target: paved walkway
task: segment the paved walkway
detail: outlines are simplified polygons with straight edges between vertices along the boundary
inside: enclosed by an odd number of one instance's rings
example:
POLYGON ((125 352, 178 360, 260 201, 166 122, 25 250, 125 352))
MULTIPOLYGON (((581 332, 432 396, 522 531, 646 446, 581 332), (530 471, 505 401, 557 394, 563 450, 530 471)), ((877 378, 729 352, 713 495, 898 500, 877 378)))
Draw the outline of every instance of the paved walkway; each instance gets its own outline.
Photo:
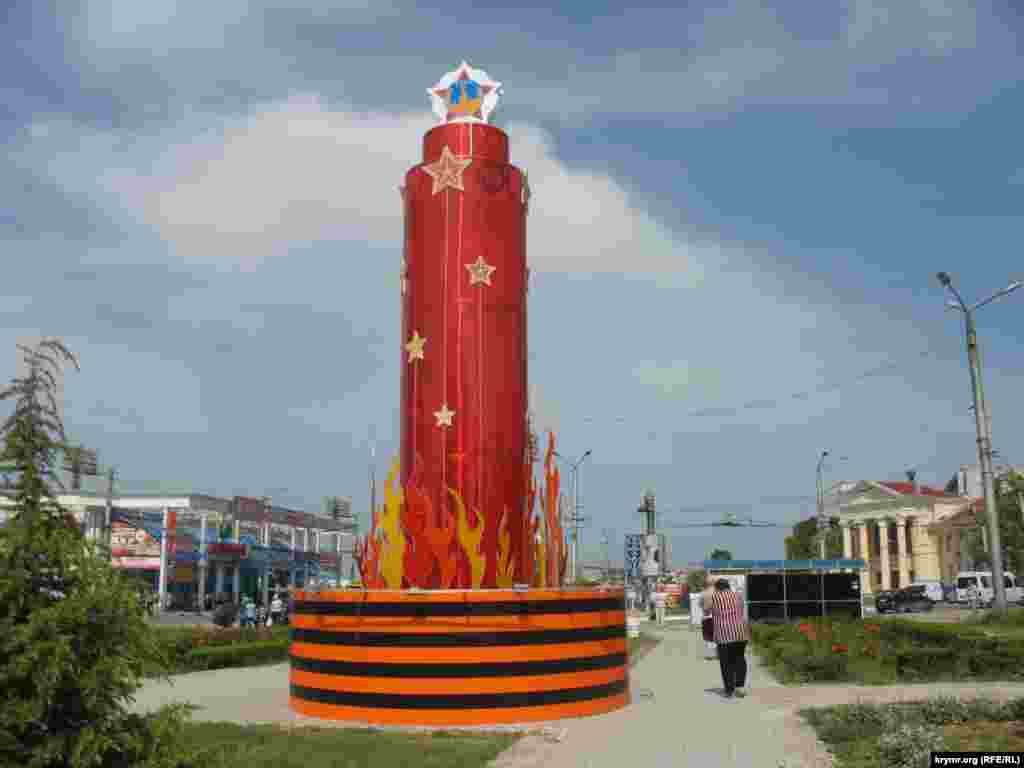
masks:
MULTIPOLYGON (((723 699, 718 662, 701 658, 701 638, 683 622, 660 629, 664 641, 641 659, 631 673, 633 704, 624 710, 599 716, 539 725, 496 760, 491 768, 660 768, 682 764, 710 768, 827 768, 831 758, 797 714, 799 708, 856 702, 892 702, 946 694, 970 698, 981 695, 1001 699, 1024 695, 1024 683, 936 684, 873 687, 830 685, 787 687, 774 682, 752 654, 748 654, 750 695, 744 699, 723 699)), ((203 720, 295 724, 312 722, 294 715, 288 708, 288 665, 282 664, 267 667, 200 672, 174 677, 172 685, 149 680, 138 693, 135 711, 149 711, 171 701, 189 701, 203 706, 193 717, 203 720)))

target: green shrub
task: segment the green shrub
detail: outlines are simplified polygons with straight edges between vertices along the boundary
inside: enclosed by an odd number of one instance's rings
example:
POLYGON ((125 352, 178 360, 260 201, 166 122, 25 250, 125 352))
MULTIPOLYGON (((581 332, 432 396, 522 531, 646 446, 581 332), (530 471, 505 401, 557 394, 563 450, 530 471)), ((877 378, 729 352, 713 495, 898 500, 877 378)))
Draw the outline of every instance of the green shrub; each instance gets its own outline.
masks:
POLYGON ((931 680, 955 676, 958 668, 959 657, 956 649, 945 647, 929 647, 913 647, 897 652, 895 656, 897 674, 902 680, 931 680))
POLYGON ((167 669, 167 656, 148 622, 135 587, 111 568, 109 556, 87 543, 53 496, 50 457, 65 441, 53 393, 59 368, 51 353, 75 360, 58 342, 48 341, 26 351, 27 374, 1 393, 0 400, 16 397, 15 411, 0 428, 4 438, 3 457, 13 463, 18 471, 11 521, 0 529, 0 765, 30 768, 118 768, 131 765, 146 768, 180 768, 210 764, 201 756, 190 752, 181 737, 185 709, 166 709, 147 717, 132 715, 127 706, 146 668, 167 669))
POLYGON ((787 660, 787 663, 796 674, 803 680, 810 682, 829 682, 845 680, 847 671, 847 658, 845 654, 835 653, 816 653, 802 656, 796 656, 787 660))
POLYGON ((1024 627, 1024 608, 1009 608, 1005 618, 996 611, 989 611, 983 612, 976 616, 968 617, 964 622, 968 624, 989 625, 998 625, 1016 627, 1024 627))
POLYGON ((193 649, 186 657, 186 664, 189 670, 204 670, 250 666, 261 663, 270 663, 288 660, 289 646, 287 641, 272 640, 268 641, 220 646, 210 646, 193 649))

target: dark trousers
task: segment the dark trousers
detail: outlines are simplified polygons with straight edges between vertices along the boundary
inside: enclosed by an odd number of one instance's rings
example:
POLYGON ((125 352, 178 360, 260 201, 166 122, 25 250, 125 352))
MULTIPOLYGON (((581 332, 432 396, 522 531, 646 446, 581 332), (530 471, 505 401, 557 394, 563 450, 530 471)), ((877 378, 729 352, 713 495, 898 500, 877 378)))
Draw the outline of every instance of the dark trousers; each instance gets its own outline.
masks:
POLYGON ((745 686, 747 673, 747 665, 745 657, 746 641, 727 643, 721 643, 717 645, 717 653, 719 660, 724 687, 727 694, 731 694, 736 688, 745 686))

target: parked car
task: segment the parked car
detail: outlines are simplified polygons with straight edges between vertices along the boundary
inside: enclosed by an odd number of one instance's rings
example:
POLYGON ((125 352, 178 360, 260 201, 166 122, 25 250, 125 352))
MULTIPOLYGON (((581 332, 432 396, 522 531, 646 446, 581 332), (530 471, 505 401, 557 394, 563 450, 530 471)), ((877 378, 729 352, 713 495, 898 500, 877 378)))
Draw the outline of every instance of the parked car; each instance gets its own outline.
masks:
MULTIPOLYGON (((959 572, 956 587, 956 601, 962 603, 969 602, 971 588, 977 591, 978 601, 983 605, 991 604, 994 599, 994 592, 991 572, 969 571, 959 572)), ((1018 603, 1024 599, 1024 588, 1018 585, 1017 579, 1013 573, 1006 571, 1004 575, 1004 581, 1007 603, 1018 603)))
POLYGON ((934 606, 934 601, 928 596, 926 585, 912 585, 901 589, 882 592, 876 595, 875 603, 878 613, 906 613, 922 611, 930 611, 934 606))
POLYGON ((956 601, 956 585, 952 584, 942 583, 943 599, 946 602, 951 603, 956 601))
POLYGON ((914 581, 911 586, 921 586, 925 587, 925 592, 928 598, 936 603, 944 601, 944 594, 943 585, 937 580, 922 580, 918 581, 914 581))

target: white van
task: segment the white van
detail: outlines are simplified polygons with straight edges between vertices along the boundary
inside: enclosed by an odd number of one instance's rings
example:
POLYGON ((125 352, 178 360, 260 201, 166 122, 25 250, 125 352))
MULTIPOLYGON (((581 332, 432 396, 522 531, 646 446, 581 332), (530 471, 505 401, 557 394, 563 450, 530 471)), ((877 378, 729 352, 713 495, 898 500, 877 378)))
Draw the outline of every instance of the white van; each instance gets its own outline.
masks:
MULTIPOLYGON (((969 602, 970 597, 969 590, 973 587, 977 589, 979 602, 983 604, 991 603, 994 598, 994 591, 992 581, 992 572, 960 572, 957 577, 956 588, 956 602, 969 602)), ((1004 572, 1004 580, 1007 603, 1017 603, 1024 600, 1024 589, 1018 583, 1014 574, 1009 572, 1004 572)))

